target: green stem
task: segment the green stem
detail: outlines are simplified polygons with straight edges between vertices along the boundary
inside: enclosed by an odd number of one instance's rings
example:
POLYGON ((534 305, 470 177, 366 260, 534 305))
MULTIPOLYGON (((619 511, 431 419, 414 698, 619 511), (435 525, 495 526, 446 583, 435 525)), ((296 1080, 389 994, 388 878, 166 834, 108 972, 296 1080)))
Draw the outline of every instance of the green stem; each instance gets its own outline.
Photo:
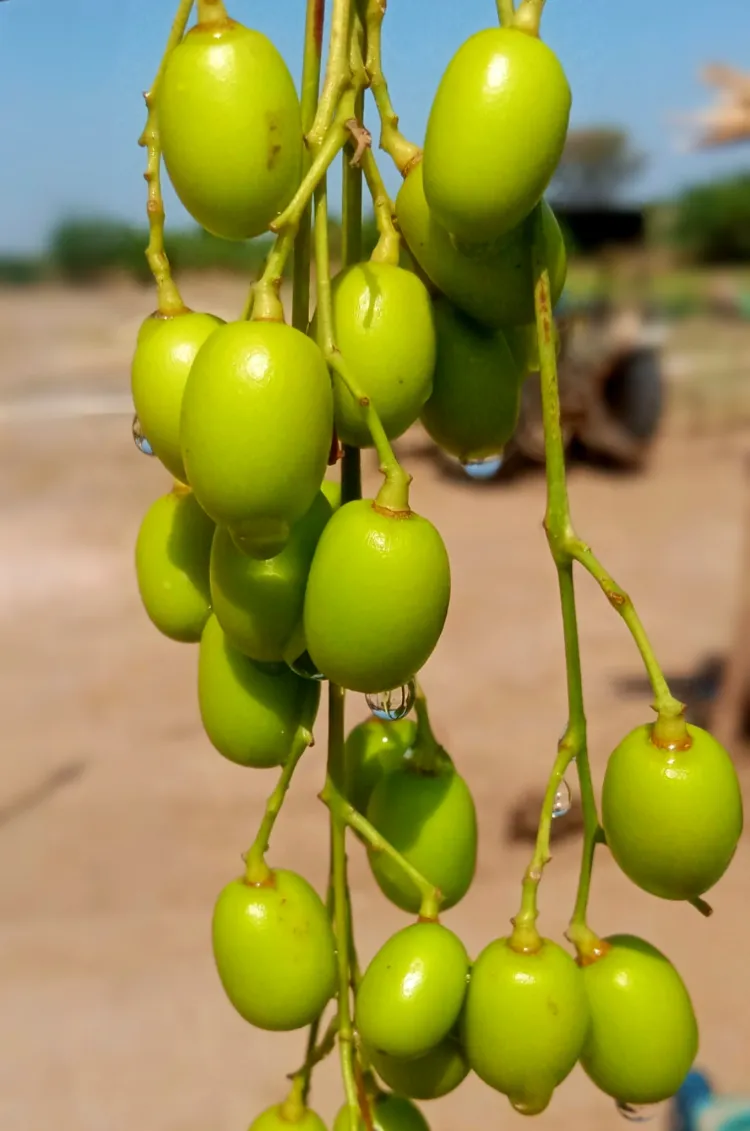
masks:
MULTIPOLYGON (((312 126, 316 112, 320 83, 323 26, 325 11, 325 0, 308 0, 305 27, 301 92, 301 113, 304 138, 312 126)), ((310 275, 312 199, 306 203, 300 219, 294 245, 293 276, 292 325, 303 332, 307 331, 310 314, 310 275)), ((305 141, 303 147, 302 174, 309 172, 311 161, 310 151, 305 141)))
MULTIPOLYGON (((338 1042, 342 1075, 351 1131, 357 1131, 359 1122, 359 1105, 354 1066, 354 1038, 350 991, 350 964, 349 929, 350 901, 347 874, 346 839, 346 823, 342 812, 335 807, 330 807, 331 847, 333 891, 333 928, 337 946, 338 999, 338 1042)), ((344 708, 345 690, 334 684, 329 684, 329 718, 328 779, 342 780, 345 768, 344 708)))
POLYGON ((430 722, 427 699, 419 682, 415 680, 415 702, 414 707, 417 718, 417 732, 413 754, 413 764, 421 771, 428 774, 437 772, 439 761, 443 750, 436 738, 430 722))
POLYGON ((149 228, 149 240, 145 255, 156 284, 158 312, 166 318, 188 312, 173 276, 164 243, 165 214, 161 184, 161 144, 158 126, 157 95, 170 55, 182 39, 193 7, 194 0, 181 0, 171 28, 164 54, 150 90, 144 96, 147 109, 147 122, 138 143, 147 151, 147 164, 144 176, 148 186, 147 209, 149 228))
POLYGON ((400 235, 394 224, 394 206, 388 194, 372 150, 368 149, 362 157, 362 167, 372 199, 379 239, 371 257, 371 261, 398 265, 400 257, 400 235))
POLYGON ((521 0, 518 8, 514 14, 512 26, 528 34, 538 37, 540 32, 541 21, 545 0, 521 0))
POLYGON ((224 5, 223 0, 197 0, 198 6, 198 22, 203 25, 209 26, 228 22, 229 18, 224 5))
POLYGON ((334 1016, 331 1020, 320 1042, 317 1040, 322 1018, 318 1018, 310 1025, 304 1064, 296 1071, 289 1074, 288 1078, 294 1082, 301 1081, 301 1095, 303 1104, 307 1104, 309 1097, 311 1077, 313 1069, 320 1063, 328 1057, 335 1047, 338 1030, 338 1017, 334 1016))
POLYGON ((512 27, 515 19, 514 0, 496 0, 498 17, 502 26, 507 27, 512 27))
POLYGON ((420 148, 407 140, 398 129, 399 120, 391 102, 387 84, 382 68, 382 24, 385 16, 387 0, 367 0, 366 15, 366 36, 367 40, 366 67, 370 86, 377 108, 381 124, 380 148, 389 154, 404 178, 421 156, 420 148))
POLYGON ((313 743, 312 726, 318 703, 319 689, 316 685, 307 690, 308 697, 304 720, 297 730, 290 753, 282 769, 277 785, 267 801, 264 815, 253 843, 245 856, 246 867, 245 876, 246 882, 250 884, 263 884, 269 879, 271 872, 265 860, 272 831, 282 807, 294 773, 299 762, 306 749, 313 743))
POLYGON ((396 864, 419 891, 421 899, 420 918, 427 920, 437 920, 442 897, 438 889, 379 833, 377 829, 342 796, 329 774, 320 797, 331 813, 336 815, 346 825, 356 832, 372 851, 384 854, 396 864))
POLYGON ((344 92, 351 81, 350 56, 350 33, 352 17, 352 0, 333 0, 329 48, 324 82, 313 123, 307 136, 310 147, 313 152, 320 147, 329 130, 333 118, 344 92))

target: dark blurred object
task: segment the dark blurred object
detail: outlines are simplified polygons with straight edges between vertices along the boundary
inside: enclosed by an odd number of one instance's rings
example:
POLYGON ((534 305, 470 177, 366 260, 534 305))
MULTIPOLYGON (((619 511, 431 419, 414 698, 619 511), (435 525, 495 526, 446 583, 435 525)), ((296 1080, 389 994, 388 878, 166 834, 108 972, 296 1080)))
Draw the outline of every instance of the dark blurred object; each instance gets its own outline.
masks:
MULTIPOLYGON (((519 798, 508 813, 505 838, 509 843, 523 843, 534 844, 537 838, 539 818, 544 799, 543 792, 528 791, 519 798)), ((583 829, 583 819, 579 800, 574 800, 568 812, 552 822, 551 842, 554 843, 580 836, 583 829)))
POLYGON ((601 206, 610 205, 617 201, 626 185, 642 172, 646 164, 645 155, 633 147, 627 132, 618 127, 601 126, 583 129, 574 129, 569 132, 563 154, 550 189, 550 197, 554 206, 568 204, 601 206))
POLYGON ((53 267, 67 281, 73 283, 84 283, 92 281, 111 271, 122 271, 145 281, 149 275, 144 253, 146 242, 143 232, 131 226, 108 220, 79 220, 74 219, 61 222, 52 234, 49 252, 53 267))
MULTIPOLYGON (((561 223, 579 249, 585 249, 588 262, 596 268, 597 282, 591 289, 592 297, 572 303, 563 299, 556 312, 561 344, 558 362, 563 433, 567 447, 576 444, 583 455, 633 469, 642 464, 661 421, 663 405, 661 350, 664 331, 649 297, 649 275, 644 250, 647 225, 642 209, 573 205, 556 209, 561 223), (623 277, 629 279, 629 300, 621 299, 623 277)), ((521 417, 517 431, 506 451, 506 475, 525 461, 541 462, 545 457, 539 379, 533 375, 525 383, 521 417)))

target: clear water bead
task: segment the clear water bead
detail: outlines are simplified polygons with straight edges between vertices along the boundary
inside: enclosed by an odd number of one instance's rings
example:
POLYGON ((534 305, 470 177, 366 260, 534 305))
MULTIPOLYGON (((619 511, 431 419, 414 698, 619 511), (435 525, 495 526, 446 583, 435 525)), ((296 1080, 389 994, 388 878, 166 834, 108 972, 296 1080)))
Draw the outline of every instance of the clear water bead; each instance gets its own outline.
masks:
POLYGON ((366 701, 373 715, 377 718, 384 721, 397 721, 408 715, 414 704, 416 693, 414 681, 410 681, 409 683, 388 691, 366 694, 366 701))
POLYGON ((616 1101, 616 1108, 619 1115, 624 1119, 630 1122, 639 1123, 644 1123, 649 1121, 654 1118, 657 1112, 657 1107, 654 1105, 650 1106, 636 1105, 620 1101, 616 1101))
POLYGON ((308 651, 306 649, 300 656, 288 665, 296 674, 306 679, 316 681, 322 681, 325 677, 319 670, 312 660, 308 651))
POLYGON ((135 444, 139 451, 148 456, 154 456, 154 451, 150 443, 144 434, 138 416, 134 415, 132 423, 132 433, 135 444))
POLYGON ((564 778, 560 784, 556 793, 551 817, 556 818, 564 817, 570 811, 572 802, 570 786, 564 778))
POLYGON ((466 474, 471 478, 475 480, 488 480, 494 477, 499 471, 502 466, 504 457, 502 453, 498 453, 481 459, 473 459, 462 461, 462 466, 466 474))

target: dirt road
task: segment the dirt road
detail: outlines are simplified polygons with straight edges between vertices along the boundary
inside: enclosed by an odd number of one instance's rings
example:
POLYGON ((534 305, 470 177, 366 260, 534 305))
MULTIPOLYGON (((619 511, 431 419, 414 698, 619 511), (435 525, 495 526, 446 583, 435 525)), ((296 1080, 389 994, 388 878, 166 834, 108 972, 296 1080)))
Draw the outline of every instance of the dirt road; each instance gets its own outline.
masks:
MULTIPOLYGON (((243 1131, 257 1112, 280 1097, 285 1074, 301 1060, 303 1035, 265 1035, 250 1030, 226 1003, 212 966, 208 928, 218 888, 236 873, 275 777, 225 764, 202 735, 195 700, 196 651, 158 638, 139 606, 132 568, 133 543, 142 512, 170 483, 154 462, 139 455, 113 400, 112 415, 43 420, 17 411, 0 422, 0 622, 2 626, 0 849, 0 1129, 11 1131, 243 1131)), ((475 791, 482 831, 479 873, 466 901, 445 917, 473 952, 505 929, 516 905, 528 849, 505 842, 507 811, 525 789, 543 782, 565 717, 561 636, 554 575, 542 534, 543 482, 534 475, 507 486, 482 486, 447 478, 407 443, 416 508, 439 524, 452 558, 455 590, 446 632, 424 676, 437 730, 475 791)), ((578 468, 570 481, 577 524, 635 600, 668 673, 686 676, 729 641, 744 504, 744 433, 689 438, 668 430, 647 473, 629 479, 578 468)), ((717 914, 706 922, 688 907, 661 904, 632 888, 602 851, 596 867, 592 913, 597 930, 639 932, 670 954, 692 989, 703 1033, 700 1060, 727 1090, 750 1080, 750 970, 741 940, 749 922, 750 853, 744 840, 734 866, 712 896, 717 914)), ((0 380, 3 403, 83 388, 127 398, 126 353, 144 301, 125 290, 115 299, 69 297, 55 310, 56 330, 0 303, 0 329, 18 336, 0 380), (73 326, 92 335, 77 366, 69 341, 73 326)), ((608 752, 628 728, 649 718, 647 690, 630 687, 640 674, 637 656, 623 626, 592 583, 580 578, 580 612, 592 754, 598 781, 608 752)), ((274 838, 273 861, 300 869, 321 888, 326 873, 324 813, 315 798, 323 777, 324 725, 317 746, 304 761, 274 838)), ((445 1101, 425 1106, 433 1131, 468 1131, 522 1124, 502 1099, 472 1079, 445 1101)), ((536 1125, 543 1131, 620 1128, 621 1118, 577 1069, 536 1125)), ((351 846, 352 878, 363 959, 405 918, 383 901, 356 846, 351 846)), ((578 844, 561 843, 542 886, 543 929, 559 937, 569 913, 578 869, 578 844)), ((322 1068, 314 1104, 329 1119, 341 1101, 334 1063, 322 1068)), ((350 720, 366 714, 362 698, 351 696, 350 720)))

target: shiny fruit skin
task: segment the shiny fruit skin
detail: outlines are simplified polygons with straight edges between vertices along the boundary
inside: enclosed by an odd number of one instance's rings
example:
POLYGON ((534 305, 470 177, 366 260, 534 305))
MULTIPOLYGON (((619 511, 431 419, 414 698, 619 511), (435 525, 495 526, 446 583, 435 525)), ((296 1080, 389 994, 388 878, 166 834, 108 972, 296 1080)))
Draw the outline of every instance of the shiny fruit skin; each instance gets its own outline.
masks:
POLYGON ((283 59, 267 37, 232 20, 218 26, 197 25, 172 52, 158 92, 158 126, 166 168, 181 202, 199 224, 215 235, 236 241, 260 235, 289 203, 300 181, 302 133, 299 104, 293 81, 283 59))
POLYGON ((292 1121, 284 1116, 284 1104, 278 1104, 261 1113, 252 1123, 247 1131, 293 1131, 327 1131, 326 1126, 318 1115, 310 1109, 305 1109, 301 1117, 292 1121))
POLYGON ((319 491, 328 464, 333 424, 332 392, 328 371, 322 353, 310 338, 286 324, 265 322, 237 322, 221 327, 199 351, 188 378, 183 401, 181 428, 182 452, 187 475, 200 503, 216 522, 229 527, 241 548, 252 556, 270 559, 283 549, 293 524, 307 512, 319 491))
POLYGON ((136 573, 140 596, 148 616, 157 629, 172 640, 189 643, 198 642, 211 610, 209 583, 209 560, 215 527, 188 489, 175 489, 152 504, 142 522, 136 541, 136 573))
POLYGON ((214 612, 230 643, 252 659, 269 663, 283 661, 286 647, 301 621, 307 577, 317 541, 332 513, 331 505, 320 491, 310 509, 291 529, 289 540, 280 554, 271 559, 261 560, 249 557, 239 549, 226 529, 216 528, 211 555, 211 592, 214 612))
POLYGON ((131 369, 131 386, 134 406, 143 431, 156 455, 173 476, 182 482, 187 482, 180 446, 180 420, 183 395, 189 373, 199 349, 211 334, 222 324, 222 320, 209 314, 191 312, 165 319, 147 318, 141 327, 131 369))
MULTIPOLYGON (((417 1107, 406 1098, 394 1095, 379 1095, 372 1104, 373 1131, 429 1131, 429 1127, 424 1117, 417 1107)), ((340 1109, 333 1126, 333 1131, 349 1131, 350 1126, 348 1110, 346 1106, 340 1109)), ((365 1122, 360 1118, 359 1131, 365 1131, 365 1122)))
POLYGON ((392 1057, 406 1058, 424 1056, 448 1035, 456 1023, 466 995, 469 961, 464 945, 453 932, 436 922, 420 922, 403 929, 388 939, 367 967, 357 992, 356 1025, 362 1039, 368 1047, 392 1057))
POLYGON ((230 645, 215 616, 211 616, 204 628, 199 651, 198 682, 199 707, 204 728, 214 747, 231 762, 248 767, 267 768, 282 765, 288 757, 296 733, 310 707, 310 696, 320 696, 320 686, 303 679, 287 668, 275 674, 265 670, 230 645))
POLYGON ((520 411, 522 375, 502 331, 489 331, 469 319, 444 298, 437 298, 434 303, 438 348, 432 395, 422 411, 421 420, 430 437, 443 449, 463 461, 481 459, 501 453, 515 431, 520 411))
MULTIPOLYGON (((441 911, 447 910, 459 902, 469 889, 476 868, 477 828, 475 807, 469 788, 445 755, 435 773, 429 774, 419 771, 406 760, 402 767, 383 777, 374 790, 367 809, 367 817, 376 828, 423 876, 440 889, 443 899, 441 911)), ((388 899, 403 910, 418 913, 421 901, 417 888, 385 854, 369 851, 369 862, 377 883, 388 899)))
POLYGON ((385 721, 375 718, 371 718, 355 726, 347 737, 345 762, 349 776, 350 788, 342 790, 356 810, 364 815, 375 787, 383 776, 399 767, 407 750, 414 744, 417 731, 416 723, 408 718, 392 721, 385 721))
MULTIPOLYGON (((415 275, 400 267, 389 264, 368 262, 355 265, 338 275, 332 282, 334 332, 336 343, 350 366, 356 382, 371 400, 389 439, 400 437, 416 420, 431 391, 436 346, 430 298, 425 286, 415 275)), ((335 429, 342 443, 362 447, 372 446, 372 440, 360 407, 338 376, 334 375, 335 429)))
POLYGON ((571 104, 570 87, 557 57, 541 39, 515 29, 491 28, 472 35, 454 55, 439 84, 429 116, 424 147, 424 183, 427 202, 440 223, 457 238, 479 244, 501 237, 522 222, 542 197, 558 165, 565 144, 571 104))
POLYGON ((450 592, 450 568, 446 549, 438 532, 429 521, 412 512, 398 515, 377 510, 370 499, 347 502, 330 520, 319 541, 309 574, 304 607, 304 632, 312 660, 328 679, 346 688, 365 693, 389 690, 407 683, 424 665, 438 642, 447 614, 450 592))
POLYGON ((603 957, 583 967, 582 973, 589 1003, 591 1025, 581 1058, 582 1066, 597 1087, 621 1103, 638 1104, 656 1103, 671 1097, 677 1092, 691 1068, 698 1051, 698 1029, 689 994, 678 973, 665 956, 647 942, 633 936, 619 935, 604 940, 611 948, 603 957))
POLYGON ((525 1114, 538 1114, 548 1106, 554 1090, 571 1072, 581 1053, 589 1026, 589 1011, 582 973, 570 955, 554 942, 542 940, 541 948, 533 953, 520 953, 511 948, 508 938, 489 943, 473 964, 463 1019, 463 1038, 470 1066, 484 1082, 507 1096, 515 1108, 525 1114))
POLYGON ((460 1041, 452 1035, 447 1037, 425 1055, 419 1058, 406 1060, 387 1056, 368 1049, 368 1053, 373 1067, 384 1083, 398 1095, 424 1101, 442 1098, 459 1087, 469 1073, 470 1068, 460 1041))
MULTIPOLYGON (((414 259, 431 282, 457 306, 477 321, 491 329, 530 323, 534 320, 531 244, 526 224, 519 226, 483 254, 468 256, 457 248, 448 233, 431 213, 424 195, 422 161, 410 171, 399 190, 396 201, 396 211, 400 229, 414 259)), ((562 294, 567 272, 567 257, 563 235, 552 210, 543 200, 541 206, 546 258, 550 273, 551 295, 553 308, 562 294)))
POLYGON ((661 898, 683 900, 702 895, 720 879, 731 862, 742 830, 743 811, 740 787, 731 757, 711 735, 697 726, 687 725, 693 746, 686 750, 666 750, 651 742, 652 726, 647 724, 632 731, 610 756, 603 783, 602 800, 603 824, 610 850, 621 869, 640 887, 661 898))
POLYGON ((241 878, 232 881, 220 893, 214 911, 212 929, 214 958, 223 987, 234 1008, 250 1023, 265 1030, 293 1030, 312 1023, 334 994, 336 974, 335 942, 326 908, 313 888, 297 873, 276 869, 267 884, 249 885, 241 878))

